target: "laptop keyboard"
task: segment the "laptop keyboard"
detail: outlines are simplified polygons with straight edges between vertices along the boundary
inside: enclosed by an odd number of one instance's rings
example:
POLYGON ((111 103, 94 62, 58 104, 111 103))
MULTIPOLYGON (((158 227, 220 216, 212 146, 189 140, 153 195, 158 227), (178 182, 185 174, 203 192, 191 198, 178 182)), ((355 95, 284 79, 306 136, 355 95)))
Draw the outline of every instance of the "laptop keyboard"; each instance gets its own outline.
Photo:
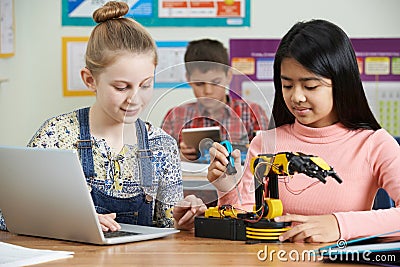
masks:
POLYGON ((138 235, 139 233, 134 232, 118 231, 113 232, 109 231, 110 232, 103 232, 105 238, 121 237, 124 236, 138 235))

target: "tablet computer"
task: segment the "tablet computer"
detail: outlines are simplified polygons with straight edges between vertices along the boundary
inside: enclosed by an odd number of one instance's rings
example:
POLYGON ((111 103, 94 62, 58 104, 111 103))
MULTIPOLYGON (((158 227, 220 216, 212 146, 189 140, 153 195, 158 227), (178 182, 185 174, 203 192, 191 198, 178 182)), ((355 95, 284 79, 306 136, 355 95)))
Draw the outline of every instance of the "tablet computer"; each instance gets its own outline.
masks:
POLYGON ((211 140, 214 142, 220 142, 221 140, 220 131, 220 127, 218 126, 214 126, 212 127, 189 128, 185 128, 181 130, 182 138, 183 142, 188 146, 194 147, 198 152, 202 149, 207 149, 207 151, 212 144, 211 140))

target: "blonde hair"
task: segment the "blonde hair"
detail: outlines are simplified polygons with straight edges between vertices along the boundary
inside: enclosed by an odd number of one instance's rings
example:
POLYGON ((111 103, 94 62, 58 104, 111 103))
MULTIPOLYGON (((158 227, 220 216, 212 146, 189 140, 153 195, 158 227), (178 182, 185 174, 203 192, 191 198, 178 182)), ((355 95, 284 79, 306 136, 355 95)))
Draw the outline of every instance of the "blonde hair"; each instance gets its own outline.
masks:
POLYGON ((149 53, 154 56, 154 64, 157 65, 157 51, 155 43, 153 39, 146 29, 139 23, 132 19, 122 17, 129 12, 129 6, 124 2, 110 1, 103 6, 97 9, 93 14, 93 19, 98 25, 93 29, 88 42, 86 52, 86 67, 95 75, 101 73, 103 69, 112 64, 119 55, 127 52, 136 54, 149 53))

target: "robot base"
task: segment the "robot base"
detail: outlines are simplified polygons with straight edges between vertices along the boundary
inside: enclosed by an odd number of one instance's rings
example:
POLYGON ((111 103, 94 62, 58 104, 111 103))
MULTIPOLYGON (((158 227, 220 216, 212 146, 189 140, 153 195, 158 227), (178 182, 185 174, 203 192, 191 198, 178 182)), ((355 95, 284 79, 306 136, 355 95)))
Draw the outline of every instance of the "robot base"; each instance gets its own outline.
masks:
POLYGON ((237 240, 246 241, 246 227, 244 221, 226 217, 224 218, 207 218, 203 216, 195 217, 195 236, 198 237, 214 238, 219 239, 233 240, 237 240))
POLYGON ((268 243, 279 242, 278 238, 280 234, 288 230, 289 223, 283 223, 275 222, 263 219, 255 223, 245 222, 244 220, 225 217, 226 218, 207 218, 203 216, 199 216, 195 218, 195 236, 200 237, 242 241, 247 241, 247 243, 255 243, 264 242, 268 243))
POLYGON ((263 218, 257 222, 251 223, 253 222, 246 222, 246 239, 248 243, 260 243, 258 242, 266 243, 279 242, 279 236, 283 233, 290 229, 290 222, 277 222, 271 221, 263 218))

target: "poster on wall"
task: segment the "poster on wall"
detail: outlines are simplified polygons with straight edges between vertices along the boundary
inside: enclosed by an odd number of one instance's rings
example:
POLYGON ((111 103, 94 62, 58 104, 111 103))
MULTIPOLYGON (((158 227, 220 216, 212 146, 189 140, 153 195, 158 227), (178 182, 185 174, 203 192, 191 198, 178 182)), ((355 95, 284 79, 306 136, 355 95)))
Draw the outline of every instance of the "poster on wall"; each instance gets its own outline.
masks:
POLYGON ((235 74, 233 77, 231 85, 231 90, 245 99, 257 103, 264 108, 268 116, 271 114, 274 95, 273 78, 273 64, 276 50, 279 44, 280 39, 231 39, 229 43, 230 51, 230 62, 235 74))
MULTIPOLYGON (((199 27, 216 26, 229 27, 250 26, 250 0, 124 0, 130 7, 127 17, 133 18, 145 26, 159 27, 170 26, 186 27, 191 26, 199 27)), ((62 0, 62 26, 95 26, 92 15, 95 10, 105 4, 109 0, 62 0)))
MULTIPOLYGON (((370 106, 375 116, 381 125, 385 129, 394 136, 400 136, 400 38, 370 38, 366 39, 356 38, 351 40, 355 51, 361 77, 366 95, 370 106)), ((279 39, 230 39, 230 58, 231 66, 238 71, 232 81, 231 88, 245 99, 255 102, 266 108, 268 115, 272 108, 274 95, 273 74, 273 65, 275 53, 280 41, 279 39)))
POLYGON ((94 96, 94 92, 89 90, 82 81, 80 73, 81 69, 85 67, 85 55, 88 37, 62 37, 62 66, 63 96, 94 96))
POLYGON ((14 56, 15 50, 15 29, 14 6, 14 0, 0 0, 0 58, 2 58, 14 56))
POLYGON ((395 136, 400 136, 400 126, 399 122, 400 116, 400 38, 386 38, 384 39, 351 39, 353 46, 355 50, 358 64, 361 76, 369 103, 377 119, 383 128, 395 136))
POLYGON ((156 69, 155 81, 154 88, 172 89, 177 88, 182 89, 187 88, 191 88, 187 82, 185 74, 186 72, 184 62, 184 56, 188 42, 188 41, 156 41, 158 57, 158 63, 156 69))

